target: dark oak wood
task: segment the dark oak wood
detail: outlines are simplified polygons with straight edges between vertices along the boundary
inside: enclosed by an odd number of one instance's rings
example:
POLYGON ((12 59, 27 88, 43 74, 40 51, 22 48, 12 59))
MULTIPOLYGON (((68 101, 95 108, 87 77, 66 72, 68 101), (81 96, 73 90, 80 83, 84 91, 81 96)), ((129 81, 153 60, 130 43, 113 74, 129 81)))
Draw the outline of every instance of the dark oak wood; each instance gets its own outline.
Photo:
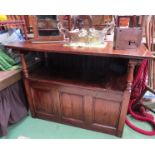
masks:
POLYGON ((65 46, 62 44, 34 44, 27 42, 22 43, 14 43, 5 46, 17 50, 21 53, 22 63, 24 75, 24 79, 26 90, 31 112, 33 117, 49 120, 84 128, 121 136, 122 134, 129 102, 133 78, 134 78, 134 71, 135 65, 145 58, 152 59, 153 57, 151 53, 142 45, 136 50, 113 50, 113 45, 110 41, 105 48, 77 48, 65 46), (46 54, 46 59, 44 55, 40 65, 41 66, 30 71, 24 55, 28 52, 38 52, 42 55, 46 54))
POLYGON ((121 50, 114 50, 113 47, 113 43, 111 42, 106 42, 106 44, 107 44, 105 48, 99 48, 79 47, 75 47, 65 46, 65 44, 61 43, 60 44, 56 43, 46 44, 32 44, 32 43, 28 41, 22 43, 18 42, 6 45, 6 47, 18 50, 20 50, 23 52, 32 51, 41 52, 52 53, 50 52, 57 53, 73 54, 86 55, 100 56, 113 57, 131 58, 138 59, 142 59, 146 58, 150 59, 154 57, 150 51, 142 44, 139 48, 135 49, 121 50))
MULTIPOLYGON (((33 41, 41 41, 39 42, 43 41, 41 42, 45 41, 49 41, 64 40, 64 38, 62 34, 60 33, 59 32, 59 31, 56 25, 58 21, 58 19, 52 20, 54 19, 50 17, 49 19, 49 17, 46 19, 45 20, 46 14, 45 17, 44 15, 41 16, 44 16, 44 17, 43 18, 39 18, 41 17, 35 15, 35 16, 30 17, 32 18, 32 26, 34 34, 34 38, 33 41), (40 21, 44 26, 45 27, 39 27, 40 23, 39 25, 40 21), (53 27, 52 21, 53 21, 55 26, 53 27), (59 33, 56 36, 55 32, 59 33), (44 34, 40 35, 40 33, 41 32, 44 34), (53 33, 54 31, 54 35, 53 33), (47 31, 49 32, 46 32, 47 31), (52 35, 49 35, 50 34, 52 35)), ((57 16, 56 18, 58 18, 57 16)))
POLYGON ((22 53, 20 54, 21 58, 22 69, 25 77, 28 77, 29 76, 27 63, 26 64, 25 55, 22 53))
POLYGON ((100 91, 95 89, 90 89, 89 87, 85 87, 74 85, 70 86, 65 83, 64 86, 62 83, 58 84, 51 81, 51 83, 46 83, 42 81, 36 82, 36 80, 29 79, 29 83, 30 89, 29 95, 32 99, 32 104, 34 105, 34 109, 36 116, 42 118, 56 121, 73 125, 104 132, 105 129, 107 132, 112 134, 111 130, 112 128, 113 134, 116 133, 117 124, 123 93, 121 92, 115 93, 117 92, 100 89, 100 91), (110 129, 110 131, 107 130, 110 129))

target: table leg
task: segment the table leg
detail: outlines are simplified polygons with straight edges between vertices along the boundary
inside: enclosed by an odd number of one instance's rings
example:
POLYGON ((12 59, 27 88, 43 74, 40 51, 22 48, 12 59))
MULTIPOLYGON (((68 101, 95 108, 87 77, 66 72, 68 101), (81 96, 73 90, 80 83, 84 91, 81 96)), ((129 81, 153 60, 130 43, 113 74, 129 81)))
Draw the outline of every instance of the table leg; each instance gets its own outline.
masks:
POLYGON ((127 80, 127 86, 124 92, 122 101, 121 106, 120 118, 118 123, 117 132, 116 130, 116 135, 121 137, 123 132, 123 128, 125 123, 126 116, 128 108, 129 101, 130 99, 132 84, 134 76, 134 71, 136 63, 137 62, 131 61, 130 60, 128 65, 127 80))

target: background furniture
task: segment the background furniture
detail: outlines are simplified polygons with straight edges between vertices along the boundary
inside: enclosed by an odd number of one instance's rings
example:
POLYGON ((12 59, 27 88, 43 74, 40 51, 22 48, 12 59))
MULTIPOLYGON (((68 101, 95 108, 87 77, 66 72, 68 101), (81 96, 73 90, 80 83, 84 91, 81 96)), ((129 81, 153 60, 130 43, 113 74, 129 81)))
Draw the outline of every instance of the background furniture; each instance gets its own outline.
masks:
MULTIPOLYGON (((7 134, 7 129, 8 125, 13 124, 19 121, 27 115, 27 108, 28 110, 27 103, 25 97, 25 93, 23 87, 23 85, 21 79, 21 70, 12 70, 10 71, 0 71, 0 136, 3 136, 7 134)), ((26 28, 24 16, 13 15, 9 15, 8 14, 7 19, 8 20, 0 21, 0 30, 5 30, 18 28, 21 29, 22 32, 25 39, 27 39, 27 28, 26 28)))
POLYGON ((24 16, 9 15, 7 17, 8 19, 4 21, 0 21, 0 30, 2 30, 12 28, 20 28, 21 29, 23 34, 26 40, 27 38, 27 33, 28 31, 26 27, 25 22, 24 16))
POLYGON ((14 70, 10 71, 0 71, 0 91, 3 90, 11 85, 15 83, 19 80, 21 80, 21 71, 19 70, 14 70))
POLYGON ((32 22, 32 26, 34 35, 34 40, 43 41, 52 41, 63 40, 63 36, 59 31, 57 27, 57 24, 59 20, 57 15, 35 15, 37 16, 32 16, 31 18, 32 22))
POLYGON ((7 131, 8 125, 16 123, 22 119, 27 115, 27 105, 25 95, 25 93, 23 89, 23 85, 21 81, 21 71, 11 70, 13 71, 0 71, 0 136, 3 136, 7 134, 7 131))

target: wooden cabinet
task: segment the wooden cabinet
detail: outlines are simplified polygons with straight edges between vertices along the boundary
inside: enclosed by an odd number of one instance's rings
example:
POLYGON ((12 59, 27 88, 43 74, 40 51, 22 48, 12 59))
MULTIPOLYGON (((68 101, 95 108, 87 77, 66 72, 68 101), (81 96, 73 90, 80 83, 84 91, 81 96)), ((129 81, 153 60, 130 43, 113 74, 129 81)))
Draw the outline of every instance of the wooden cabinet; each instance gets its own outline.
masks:
POLYGON ((37 82, 31 79, 29 82, 30 89, 29 96, 31 96, 33 105, 34 105, 35 116, 51 120, 56 120, 60 122, 66 123, 87 128, 91 128, 99 131, 106 130, 110 133, 115 132, 118 125, 119 116, 120 112, 121 104, 123 93, 119 92, 117 93, 112 91, 102 90, 103 89, 97 90, 87 87, 83 87, 78 85, 74 85, 70 86, 69 84, 65 83, 65 85, 59 83, 55 84, 56 83, 52 82, 48 84, 42 81, 37 82))
POLYGON ((88 129, 121 136, 122 134, 128 107, 133 79, 135 70, 135 65, 139 63, 143 59, 150 59, 153 57, 143 44, 137 50, 113 50, 113 45, 110 41, 105 48, 77 48, 65 46, 64 44, 33 44, 29 42, 22 43, 14 43, 5 46, 7 47, 18 50, 21 54, 25 86, 32 116, 35 117, 72 125, 88 129), (28 67, 25 55, 29 52, 39 52, 42 60, 40 66, 31 71, 28 67))
POLYGON ((63 40, 64 38, 62 34, 61 35, 57 27, 57 23, 59 22, 59 19, 61 16, 60 17, 56 15, 36 15, 31 17, 32 22, 32 26, 34 35, 34 41, 37 41, 42 42, 44 41, 63 40))

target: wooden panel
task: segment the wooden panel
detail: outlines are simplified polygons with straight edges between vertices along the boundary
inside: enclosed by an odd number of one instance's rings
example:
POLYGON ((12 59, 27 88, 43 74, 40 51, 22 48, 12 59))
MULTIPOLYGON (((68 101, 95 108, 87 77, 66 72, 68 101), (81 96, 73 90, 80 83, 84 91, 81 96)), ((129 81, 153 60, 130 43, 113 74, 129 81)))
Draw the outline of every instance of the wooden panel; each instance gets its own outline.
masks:
POLYGON ((60 97, 61 99, 62 115, 62 119, 63 117, 68 118, 66 117, 79 120, 81 120, 83 119, 83 97, 79 95, 64 93, 62 93, 60 97))
POLYGON ((65 94, 65 93, 61 95, 61 103, 62 101, 61 105, 62 109, 62 114, 64 117, 68 117, 71 118, 72 116, 72 105, 71 96, 67 94, 65 94))
POLYGON ((103 91, 97 91, 85 88, 81 89, 75 85, 71 86, 66 83, 65 85, 52 83, 48 83, 41 81, 39 82, 31 80, 30 84, 33 103, 36 115, 39 118, 48 119, 54 121, 70 124, 81 127, 94 130, 108 133, 115 134, 118 125, 118 121, 120 113, 120 106, 122 95, 122 93, 118 93, 112 90, 110 94, 105 90, 103 91))
POLYGON ((104 99, 104 100, 99 98, 95 98, 97 99, 94 99, 93 112, 93 123, 109 126, 116 127, 117 125, 118 120, 120 111, 120 103, 115 102, 108 100, 104 99))
POLYGON ((35 103, 35 108, 37 112, 42 112, 51 113, 52 115, 53 111, 53 105, 51 100, 50 91, 50 90, 41 89, 37 88, 33 88, 33 92, 32 90, 33 93, 34 101, 36 104, 35 103))
POLYGON ((48 88, 45 84, 45 87, 43 84, 35 83, 31 83, 31 90, 35 111, 37 114, 42 113, 42 114, 54 117, 59 117, 59 113, 57 113, 57 107, 56 107, 58 103, 57 98, 56 91, 53 87, 53 89, 49 86, 48 88))
POLYGON ((72 95, 72 104, 73 114, 73 118, 81 120, 83 119, 83 100, 82 96, 74 95, 72 95))
POLYGON ((86 125, 91 125, 92 124, 93 110, 93 99, 91 95, 85 95, 84 100, 84 104, 85 102, 84 107, 84 117, 86 125))

